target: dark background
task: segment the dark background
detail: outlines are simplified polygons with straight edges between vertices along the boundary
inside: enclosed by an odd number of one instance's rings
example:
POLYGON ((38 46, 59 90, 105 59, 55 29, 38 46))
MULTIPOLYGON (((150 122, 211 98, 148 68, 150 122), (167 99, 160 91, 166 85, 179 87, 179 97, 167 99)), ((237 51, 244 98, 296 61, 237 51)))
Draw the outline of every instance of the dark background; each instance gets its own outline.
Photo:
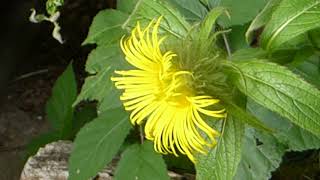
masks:
POLYGON ((61 32, 63 37, 66 41, 64 45, 59 44, 56 40, 51 37, 51 32, 54 26, 48 22, 44 22, 39 24, 32 24, 28 19, 31 13, 30 9, 35 8, 38 13, 45 13, 45 1, 29 0, 14 0, 12 1, 4 1, 1 6, 0 13, 0 20, 1 24, 0 33, 1 38, 0 49, 0 89, 3 93, 6 88, 6 83, 15 76, 32 71, 37 70, 41 67, 46 67, 49 65, 66 65, 70 60, 74 60, 75 64, 79 65, 83 65, 90 48, 88 47, 81 47, 81 42, 85 39, 90 25, 93 18, 99 10, 107 8, 115 7, 115 0, 79 0, 75 1, 69 0, 65 0, 65 4, 61 10, 61 15, 59 22, 62 28, 61 32))
POLYGON ((33 138, 40 134, 47 132, 50 128, 46 120, 45 109, 45 104, 51 94, 51 90, 56 79, 64 70, 72 60, 80 88, 85 76, 84 67, 85 61, 89 52, 95 47, 93 46, 81 46, 82 41, 85 39, 94 16, 102 9, 111 8, 115 7, 115 1, 111 0, 65 0, 65 4, 62 8, 59 23, 62 29, 61 33, 66 43, 61 44, 50 36, 54 26, 48 22, 44 22, 36 24, 29 22, 29 17, 31 13, 30 9, 35 8, 38 13, 45 13, 45 1, 33 0, 14 0, 1 2, 0 11, 0 122, 0 180, 12 180, 19 179, 20 174, 24 164, 26 144, 33 138))

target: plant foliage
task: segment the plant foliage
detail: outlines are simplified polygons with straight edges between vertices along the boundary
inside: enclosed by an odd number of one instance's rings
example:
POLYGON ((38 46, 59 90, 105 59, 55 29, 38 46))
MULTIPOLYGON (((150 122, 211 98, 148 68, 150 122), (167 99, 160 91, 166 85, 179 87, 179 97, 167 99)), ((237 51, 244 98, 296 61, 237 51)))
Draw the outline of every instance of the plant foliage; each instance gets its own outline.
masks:
MULTIPOLYGON (((216 92, 213 87, 220 86, 228 96, 220 96, 228 114, 226 119, 219 123, 211 124, 220 130, 221 134, 216 147, 208 149, 208 154, 197 154, 197 161, 195 165, 197 179, 216 179, 220 180, 243 179, 271 179, 271 172, 278 168, 284 154, 289 151, 301 151, 320 148, 320 94, 319 87, 320 67, 319 63, 320 31, 320 0, 201 0, 118 0, 116 9, 101 10, 95 17, 83 45, 92 44, 98 45, 89 55, 86 65, 87 77, 79 95, 75 97, 75 86, 69 67, 53 89, 53 96, 48 103, 48 116, 55 130, 65 136, 72 128, 73 108, 81 102, 97 101, 97 116, 92 122, 85 124, 88 120, 82 121, 85 125, 77 134, 69 164, 70 179, 78 180, 91 178, 104 168, 121 149, 122 155, 115 174, 115 179, 168 179, 166 165, 159 154, 155 153, 150 142, 139 142, 139 136, 134 136, 135 140, 125 141, 131 129, 127 112, 123 110, 119 97, 120 92, 114 88, 111 78, 115 70, 129 68, 119 45, 121 37, 128 35, 138 21, 143 26, 147 25, 151 20, 163 16, 160 26, 160 34, 168 39, 168 47, 176 42, 191 43, 193 48, 185 49, 185 51, 197 50, 202 59, 194 59, 199 64, 205 63, 210 67, 218 57, 219 77, 206 77, 209 83, 221 80, 215 84, 206 84, 208 91, 216 92), (209 57, 209 53, 212 49, 216 50, 217 57, 209 57), (126 145, 120 148, 124 141, 126 145)), ((50 8, 50 14, 57 9, 50 8)))

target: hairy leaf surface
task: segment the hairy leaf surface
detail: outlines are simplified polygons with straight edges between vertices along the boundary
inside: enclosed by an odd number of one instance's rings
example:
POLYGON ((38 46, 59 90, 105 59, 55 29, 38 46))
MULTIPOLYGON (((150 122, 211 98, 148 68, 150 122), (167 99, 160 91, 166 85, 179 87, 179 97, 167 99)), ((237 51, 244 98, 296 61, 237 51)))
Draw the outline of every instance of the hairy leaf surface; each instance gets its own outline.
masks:
POLYGON ((67 68, 63 73, 57 80, 54 86, 52 91, 52 95, 47 103, 46 108, 46 112, 49 120, 51 124, 55 131, 61 132, 61 139, 67 133, 71 131, 72 126, 73 114, 74 110, 71 104, 75 101, 77 94, 77 87, 75 77, 71 63, 67 68))
POLYGON ((251 43, 254 37, 254 31, 255 31, 263 27, 271 18, 272 14, 274 10, 279 4, 282 1, 280 0, 269 0, 269 1, 260 13, 254 18, 246 32, 246 41, 249 43, 251 43))
POLYGON ((232 180, 236 172, 239 163, 241 158, 241 153, 242 139, 244 131, 244 124, 240 121, 234 117, 228 116, 227 121, 226 119, 224 129, 216 147, 210 149, 208 155, 199 155, 198 161, 196 165, 197 175, 197 179, 201 180, 212 179, 217 179, 232 180))
POLYGON ((277 142, 275 138, 269 134, 265 134, 258 136, 254 133, 256 132, 252 129, 246 129, 246 133, 245 137, 243 141, 242 150, 242 158, 240 163, 236 174, 234 178, 236 180, 267 180, 271 178, 271 172, 278 168, 281 162, 283 156, 285 152, 285 147, 277 142), (257 143, 257 139, 255 139, 259 137, 259 143, 257 143))
POLYGON ((220 23, 225 26, 228 27, 235 25, 242 25, 252 20, 264 6, 266 2, 265 0, 214 0, 209 0, 209 7, 210 9, 218 6, 226 7, 228 10, 231 18, 230 19, 225 16, 223 19, 221 19, 220 23))
MULTIPOLYGON (((291 123, 286 119, 256 103, 249 99, 247 109, 269 126, 276 130, 271 135, 278 140, 276 141, 286 147, 286 151, 300 151, 320 148, 320 136, 313 135, 313 134, 291 123)), ((263 133, 259 131, 255 133, 257 134, 263 133)))
POLYGON ((172 4, 185 18, 186 16, 186 20, 193 22, 202 20, 206 15, 207 11, 205 7, 201 4, 201 2, 197 0, 193 1, 187 0, 169 0, 170 4, 172 4))
POLYGON ((74 145, 69 162, 69 168, 70 180, 86 180, 93 177, 109 163, 118 151, 125 138, 129 132, 131 126, 129 122, 128 117, 126 112, 120 108, 117 109, 109 110, 101 114, 94 120, 83 127, 78 134, 74 142, 74 145))
POLYGON ((115 180, 125 180, 123 179, 132 180, 136 179, 143 180, 169 180, 169 175, 168 177, 166 166, 160 154, 155 152, 153 148, 153 144, 149 141, 145 141, 142 145, 135 144, 130 146, 123 154, 116 170, 115 175, 115 180))
POLYGON ((261 45, 266 49, 271 51, 275 49, 284 43, 310 30, 320 27, 320 0, 282 0, 273 13, 271 19, 267 24, 261 36, 261 45))
POLYGON ((286 118, 295 124, 317 135, 320 135, 320 91, 300 78, 296 75, 284 67, 271 63, 260 60, 253 60, 251 61, 242 61, 234 64, 238 69, 235 81, 236 84, 241 91, 258 103, 279 114, 286 118))

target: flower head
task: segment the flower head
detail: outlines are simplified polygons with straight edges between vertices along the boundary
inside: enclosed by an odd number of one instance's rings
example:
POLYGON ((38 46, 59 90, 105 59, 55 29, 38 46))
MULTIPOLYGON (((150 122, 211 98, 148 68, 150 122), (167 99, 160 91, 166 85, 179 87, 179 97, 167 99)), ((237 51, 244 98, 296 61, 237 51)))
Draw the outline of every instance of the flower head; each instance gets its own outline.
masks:
POLYGON ((147 139, 154 141, 154 147, 156 151, 165 154, 172 153, 178 157, 178 151, 183 154, 187 155, 195 163, 194 152, 206 153, 205 146, 213 147, 216 143, 216 138, 219 134, 216 130, 212 129, 204 120, 204 116, 220 118, 224 118, 226 114, 224 109, 218 110, 212 110, 212 106, 220 101, 204 94, 199 94, 191 87, 195 80, 193 72, 180 69, 174 66, 173 61, 176 54, 170 51, 163 51, 160 47, 165 38, 159 38, 158 31, 160 24, 161 18, 151 21, 147 27, 142 30, 139 24, 133 29, 129 38, 122 38, 120 44, 122 50, 125 55, 126 60, 135 68, 131 70, 121 71, 115 71, 119 76, 111 78, 115 83, 116 88, 124 90, 120 98, 126 110, 131 112, 130 119, 132 124, 141 124, 145 121, 145 134, 147 139), (207 138, 204 138, 204 133, 207 138))

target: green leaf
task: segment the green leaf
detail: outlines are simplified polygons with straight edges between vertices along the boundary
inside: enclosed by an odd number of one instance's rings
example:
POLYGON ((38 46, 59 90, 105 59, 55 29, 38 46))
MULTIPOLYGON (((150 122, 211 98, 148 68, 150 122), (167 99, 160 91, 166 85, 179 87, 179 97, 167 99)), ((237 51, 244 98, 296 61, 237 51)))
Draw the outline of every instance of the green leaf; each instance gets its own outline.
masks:
POLYGON ((250 114, 241 108, 233 104, 229 104, 224 106, 227 108, 228 114, 232 114, 232 116, 237 117, 237 119, 242 121, 242 122, 247 124, 255 128, 266 131, 271 132, 273 131, 262 122, 260 121, 254 116, 250 114))
POLYGON ((108 93, 103 99, 99 101, 98 106, 98 113, 104 112, 104 111, 115 108, 122 107, 122 102, 120 100, 121 91, 117 90, 116 88, 112 86, 111 90, 108 93))
POLYGON ((209 153, 206 155, 199 155, 198 162, 194 165, 196 165, 197 175, 197 179, 201 180, 214 179, 232 180, 236 172, 239 163, 241 158, 241 151, 242 139, 244 131, 244 124, 235 117, 229 115, 227 119, 224 123, 225 123, 221 137, 218 142, 217 146, 209 150, 209 153))
POLYGON ((101 71, 95 75, 90 76, 85 79, 85 81, 84 85, 83 85, 80 93, 73 105, 74 106, 76 105, 83 100, 96 100, 100 101, 109 93, 111 88, 112 88, 112 83, 110 79, 112 72, 113 74, 113 69, 110 68, 112 67, 107 67, 102 71, 101 71))
POLYGON ((282 143, 288 146, 289 150, 294 151, 301 151, 313 149, 319 149, 320 147, 320 140, 319 136, 316 136, 305 130, 295 125, 292 125, 289 129, 289 131, 285 134, 280 134, 278 138, 282 143))
MULTIPOLYGON (((256 103, 249 99, 247 107, 249 110, 251 112, 269 126, 276 130, 272 135, 272 139, 275 138, 277 139, 277 142, 281 143, 285 148, 286 146, 286 151, 300 151, 320 148, 320 136, 316 136, 307 131, 302 129, 286 120, 286 119, 256 103)), ((261 132, 256 132, 257 134, 261 134, 261 132)))
POLYGON ((231 57, 232 61, 236 61, 252 59, 259 58, 257 59, 262 59, 267 57, 268 53, 264 50, 260 48, 250 48, 246 49, 240 49, 233 53, 231 57))
POLYGON ((100 45, 103 44, 111 44, 120 39, 126 32, 123 28, 123 22, 125 22, 128 17, 128 15, 120 11, 108 9, 99 12, 94 19, 91 26, 87 37, 83 43, 84 44, 93 44, 95 43, 100 45))
POLYGON ((275 133, 268 134, 258 131, 251 130, 246 132, 246 137, 244 142, 242 159, 236 176, 238 180, 246 179, 250 180, 261 179, 271 179, 271 172, 275 170, 279 165, 283 156, 286 151, 300 151, 320 148, 320 137, 316 136, 305 130, 291 123, 284 118, 269 110, 249 99, 247 107, 251 112, 269 126, 275 129, 275 133))
POLYGON ((316 48, 319 52, 320 50, 320 30, 319 28, 317 29, 311 30, 309 33, 309 38, 314 48, 316 48))
POLYGON ((317 135, 320 135, 320 91, 311 85, 299 78, 286 68, 273 63, 269 63, 261 60, 253 60, 251 61, 242 61, 234 63, 238 70, 239 71, 235 71, 235 83, 242 92, 258 103, 279 114, 287 118, 295 124, 317 135))
MULTIPOLYGON (((86 66, 86 71, 93 75, 87 77, 81 91, 74 104, 75 105, 84 100, 96 100, 100 102, 108 96, 108 95, 113 94, 115 89, 111 80, 111 77, 115 69, 123 69, 128 66, 124 59, 123 60, 119 45, 109 45, 107 46, 100 46, 91 52, 88 58, 86 66)), ((114 108, 119 107, 117 104, 110 104, 109 108, 114 108)), ((109 98, 116 98, 113 96, 109 98)), ((103 108, 106 109, 108 108, 103 108)))
POLYGON ((75 111, 73 122, 73 131, 72 135, 75 136, 84 125, 97 117, 97 114, 95 106, 94 108, 91 104, 87 104, 82 107, 76 112, 75 111))
POLYGON ((49 120, 54 130, 61 132, 61 138, 71 131, 72 125, 73 114, 74 108, 73 110, 72 104, 75 100, 77 95, 77 87, 75 78, 72 66, 71 62, 63 73, 57 80, 53 88, 51 96, 47 103, 46 108, 46 112, 49 120))
POLYGON ((265 0, 214 0, 210 0, 209 4, 211 8, 218 6, 226 7, 228 9, 231 19, 227 18, 226 16, 221 19, 220 23, 225 27, 229 27, 235 25, 242 25, 252 20, 264 6, 266 2, 265 0))
POLYGON ((89 178, 93 177, 109 163, 118 151, 121 145, 129 132, 131 126, 128 119, 127 114, 123 109, 120 108, 111 110, 101 114, 94 120, 83 127, 78 134, 74 142, 74 146, 69 161, 69 180, 86 180, 89 178))
POLYGON ((319 148, 320 144, 320 138, 302 129, 283 118, 260 105, 249 99, 247 107, 251 112, 269 126, 276 130, 273 134, 265 133, 251 129, 247 129, 246 137, 244 141, 242 159, 236 176, 235 177, 240 180, 244 179, 248 180, 263 179, 271 179, 271 172, 275 170, 279 165, 283 156, 286 151, 299 151, 319 148))
POLYGON ((214 32, 216 21, 220 15, 226 12, 226 10, 225 9, 221 7, 217 7, 217 8, 212 9, 201 23, 199 27, 199 31, 197 28, 197 31, 191 33, 194 37, 195 40, 193 44, 194 44, 194 48, 192 49, 196 49, 198 56, 197 58, 203 57, 207 57, 208 55, 208 49, 210 49, 214 47, 214 43, 216 40, 218 35, 224 32, 220 31, 222 32, 214 32))
POLYGON ((135 180, 137 179, 142 180, 169 180, 169 175, 168 177, 166 166, 160 154, 159 154, 154 151, 152 143, 147 141, 141 145, 135 144, 130 146, 123 154, 116 170, 114 180, 135 180))
POLYGON ((206 8, 202 5, 200 1, 196 0, 191 1, 189 0, 169 0, 170 4, 178 10, 186 19, 187 20, 191 22, 199 21, 203 19, 206 16, 207 12, 206 8))
POLYGON ((134 11, 135 8, 139 8, 138 2, 141 0, 117 0, 117 10, 121 11, 125 13, 130 14, 134 11))
POLYGON ((102 71, 101 71, 95 75, 87 77, 80 93, 73 105, 74 106, 78 104, 80 102, 84 100, 96 100, 99 102, 98 105, 98 113, 101 113, 107 110, 117 108, 122 106, 122 104, 119 99, 120 95, 119 91, 115 88, 110 78, 113 73, 114 69, 110 67, 109 67, 102 71))
POLYGON ((298 66, 309 59, 313 54, 314 56, 314 52, 312 48, 313 47, 308 46, 306 47, 300 48, 295 54, 295 55, 292 61, 287 65, 290 67, 296 67, 298 66))
POLYGON ((313 55, 306 61, 305 61, 298 66, 294 68, 294 72, 295 72, 305 79, 305 80, 314 85, 319 89, 320 89, 320 80, 319 82, 320 77, 319 64, 320 64, 319 57, 315 55, 313 55))
POLYGON ((113 45, 102 46, 102 45, 91 51, 89 55, 87 60, 85 69, 88 73, 93 74, 99 73, 100 72, 104 70, 108 67, 110 67, 113 69, 120 68, 124 68, 128 65, 124 59, 124 58, 120 49, 120 46, 117 44, 111 44, 113 45))
POLYGON ((220 15, 227 11, 225 9, 221 7, 216 7, 218 8, 213 8, 207 15, 206 17, 201 24, 199 35, 199 36, 201 39, 202 40, 208 40, 208 39, 212 33, 212 31, 217 20, 220 15))
POLYGON ((303 34, 281 45, 277 50, 270 53, 269 51, 269 56, 268 56, 271 61, 281 64, 287 64, 290 66, 294 66, 308 59, 309 56, 312 56, 309 54, 313 54, 313 50, 310 43, 308 41, 306 34, 303 34))
POLYGON ((271 172, 275 170, 280 164, 283 156, 285 152, 284 146, 278 143, 276 139, 269 134, 266 134, 259 136, 259 144, 256 139, 258 137, 252 129, 246 129, 246 133, 245 137, 243 141, 242 150, 242 158, 240 163, 236 174, 234 180, 267 180, 271 178, 271 172))
POLYGON ((263 9, 255 18, 251 23, 246 33, 246 39, 247 43, 251 43, 254 37, 254 32, 258 30, 264 26, 271 18, 272 14, 274 10, 279 4, 282 1, 280 0, 269 0, 267 4, 263 9))
POLYGON ((320 0, 282 0, 273 13, 270 20, 267 24, 261 36, 261 45, 270 52, 275 49, 284 43, 300 35, 305 33, 310 30, 320 27, 320 0))
POLYGON ((160 0, 138 0, 134 6, 133 2, 125 3, 128 1, 122 1, 118 6, 121 11, 117 10, 110 10, 110 9, 99 12, 94 19, 89 31, 88 37, 86 39, 82 44, 91 44, 95 43, 99 45, 115 43, 133 27, 136 25, 137 21, 144 25, 148 24, 151 20, 164 15, 164 19, 161 23, 160 27, 167 33, 176 37, 180 38, 186 36, 188 28, 190 30, 190 25, 186 22, 182 16, 167 3, 160 0))
POLYGON ((162 20, 160 25, 161 29, 160 33, 164 33, 173 37, 180 38, 187 37, 188 33, 191 28, 190 24, 186 21, 182 15, 168 3, 162 0, 139 0, 136 5, 129 17, 123 25, 125 27, 131 27, 136 26, 137 21, 144 25, 147 25, 153 19, 163 16, 163 20, 162 20))
POLYGON ((232 52, 237 51, 235 50, 250 48, 249 43, 248 45, 245 39, 245 33, 248 26, 248 24, 244 24, 246 25, 242 25, 232 26, 231 28, 231 32, 229 36, 229 42, 232 52))

